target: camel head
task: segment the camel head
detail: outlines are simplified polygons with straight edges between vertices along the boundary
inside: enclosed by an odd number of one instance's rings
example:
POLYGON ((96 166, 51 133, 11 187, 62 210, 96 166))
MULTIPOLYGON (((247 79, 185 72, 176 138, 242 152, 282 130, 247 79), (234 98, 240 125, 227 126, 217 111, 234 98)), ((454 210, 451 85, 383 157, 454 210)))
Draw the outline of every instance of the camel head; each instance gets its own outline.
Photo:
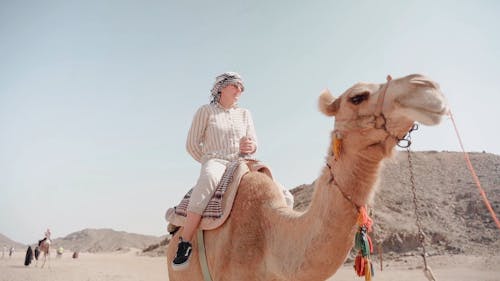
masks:
POLYGON ((394 80, 388 76, 387 82, 382 84, 366 83, 357 83, 336 99, 326 89, 319 98, 319 108, 326 116, 335 116, 335 124, 333 134, 333 139, 342 139, 342 143, 346 153, 350 151, 378 150, 382 153, 382 157, 386 156, 392 149, 408 132, 415 122, 427 125, 434 125, 439 123, 443 115, 448 114, 448 106, 438 84, 426 77, 418 74, 414 74, 394 80))

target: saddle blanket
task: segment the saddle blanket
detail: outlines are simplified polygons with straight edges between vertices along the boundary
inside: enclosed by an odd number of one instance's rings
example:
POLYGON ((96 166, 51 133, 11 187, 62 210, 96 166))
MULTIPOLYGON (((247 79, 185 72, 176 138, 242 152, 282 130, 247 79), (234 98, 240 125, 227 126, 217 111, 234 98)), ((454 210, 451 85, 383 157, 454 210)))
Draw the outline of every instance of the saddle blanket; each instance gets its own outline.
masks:
MULTIPOLYGON (((222 225, 229 215, 234 201, 241 178, 249 171, 257 171, 262 172, 267 175, 272 179, 272 174, 269 168, 262 163, 256 160, 241 160, 232 161, 228 166, 212 197, 202 215, 202 219, 200 223, 199 228, 203 230, 209 230, 214 229, 222 225)), ((184 226, 186 219, 188 206, 192 191, 191 188, 188 192, 177 206, 168 209, 165 215, 165 219, 172 224, 178 226, 184 226)), ((293 207, 293 195, 287 190, 283 188, 283 192, 288 205, 293 207)))

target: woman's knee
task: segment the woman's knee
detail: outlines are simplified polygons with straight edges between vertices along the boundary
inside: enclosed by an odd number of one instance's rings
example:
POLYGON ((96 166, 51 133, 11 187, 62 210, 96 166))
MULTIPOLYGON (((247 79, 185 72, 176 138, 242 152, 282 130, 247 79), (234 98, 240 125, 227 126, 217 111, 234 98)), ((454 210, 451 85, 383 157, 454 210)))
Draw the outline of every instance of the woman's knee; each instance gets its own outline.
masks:
POLYGON ((204 184, 209 184, 212 186, 216 186, 222 177, 225 171, 226 167, 226 163, 217 159, 212 159, 210 160, 209 160, 203 165, 202 170, 203 170, 200 176, 200 179, 206 183, 204 184))

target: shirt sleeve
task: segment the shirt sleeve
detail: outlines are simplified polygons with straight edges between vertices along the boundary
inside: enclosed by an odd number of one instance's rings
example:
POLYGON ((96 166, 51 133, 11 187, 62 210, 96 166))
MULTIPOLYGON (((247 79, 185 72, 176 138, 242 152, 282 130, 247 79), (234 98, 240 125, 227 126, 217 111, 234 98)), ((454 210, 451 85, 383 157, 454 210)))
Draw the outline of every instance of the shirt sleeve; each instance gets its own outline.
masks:
POLYGON ((256 152, 257 151, 258 143, 257 137, 252 116, 249 110, 247 110, 247 125, 246 136, 250 137, 254 142, 255 144, 255 149, 252 153, 252 154, 256 152))
POLYGON ((208 114, 207 110, 204 110, 204 107, 199 108, 194 117, 191 126, 189 130, 187 139, 186 144, 186 148, 188 152, 196 161, 200 162, 203 155, 202 149, 204 137, 205 137, 205 133, 208 121, 208 114))

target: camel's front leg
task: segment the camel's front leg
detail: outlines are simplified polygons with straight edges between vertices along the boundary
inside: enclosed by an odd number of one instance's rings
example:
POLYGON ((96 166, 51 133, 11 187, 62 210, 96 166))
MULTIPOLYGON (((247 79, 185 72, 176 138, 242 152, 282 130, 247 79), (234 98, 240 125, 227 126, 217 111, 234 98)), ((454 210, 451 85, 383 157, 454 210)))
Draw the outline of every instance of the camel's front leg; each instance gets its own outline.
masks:
POLYGON ((44 268, 45 264, 47 261, 48 258, 48 266, 50 269, 50 254, 44 254, 44 258, 43 263, 41 267, 42 268, 44 268))

